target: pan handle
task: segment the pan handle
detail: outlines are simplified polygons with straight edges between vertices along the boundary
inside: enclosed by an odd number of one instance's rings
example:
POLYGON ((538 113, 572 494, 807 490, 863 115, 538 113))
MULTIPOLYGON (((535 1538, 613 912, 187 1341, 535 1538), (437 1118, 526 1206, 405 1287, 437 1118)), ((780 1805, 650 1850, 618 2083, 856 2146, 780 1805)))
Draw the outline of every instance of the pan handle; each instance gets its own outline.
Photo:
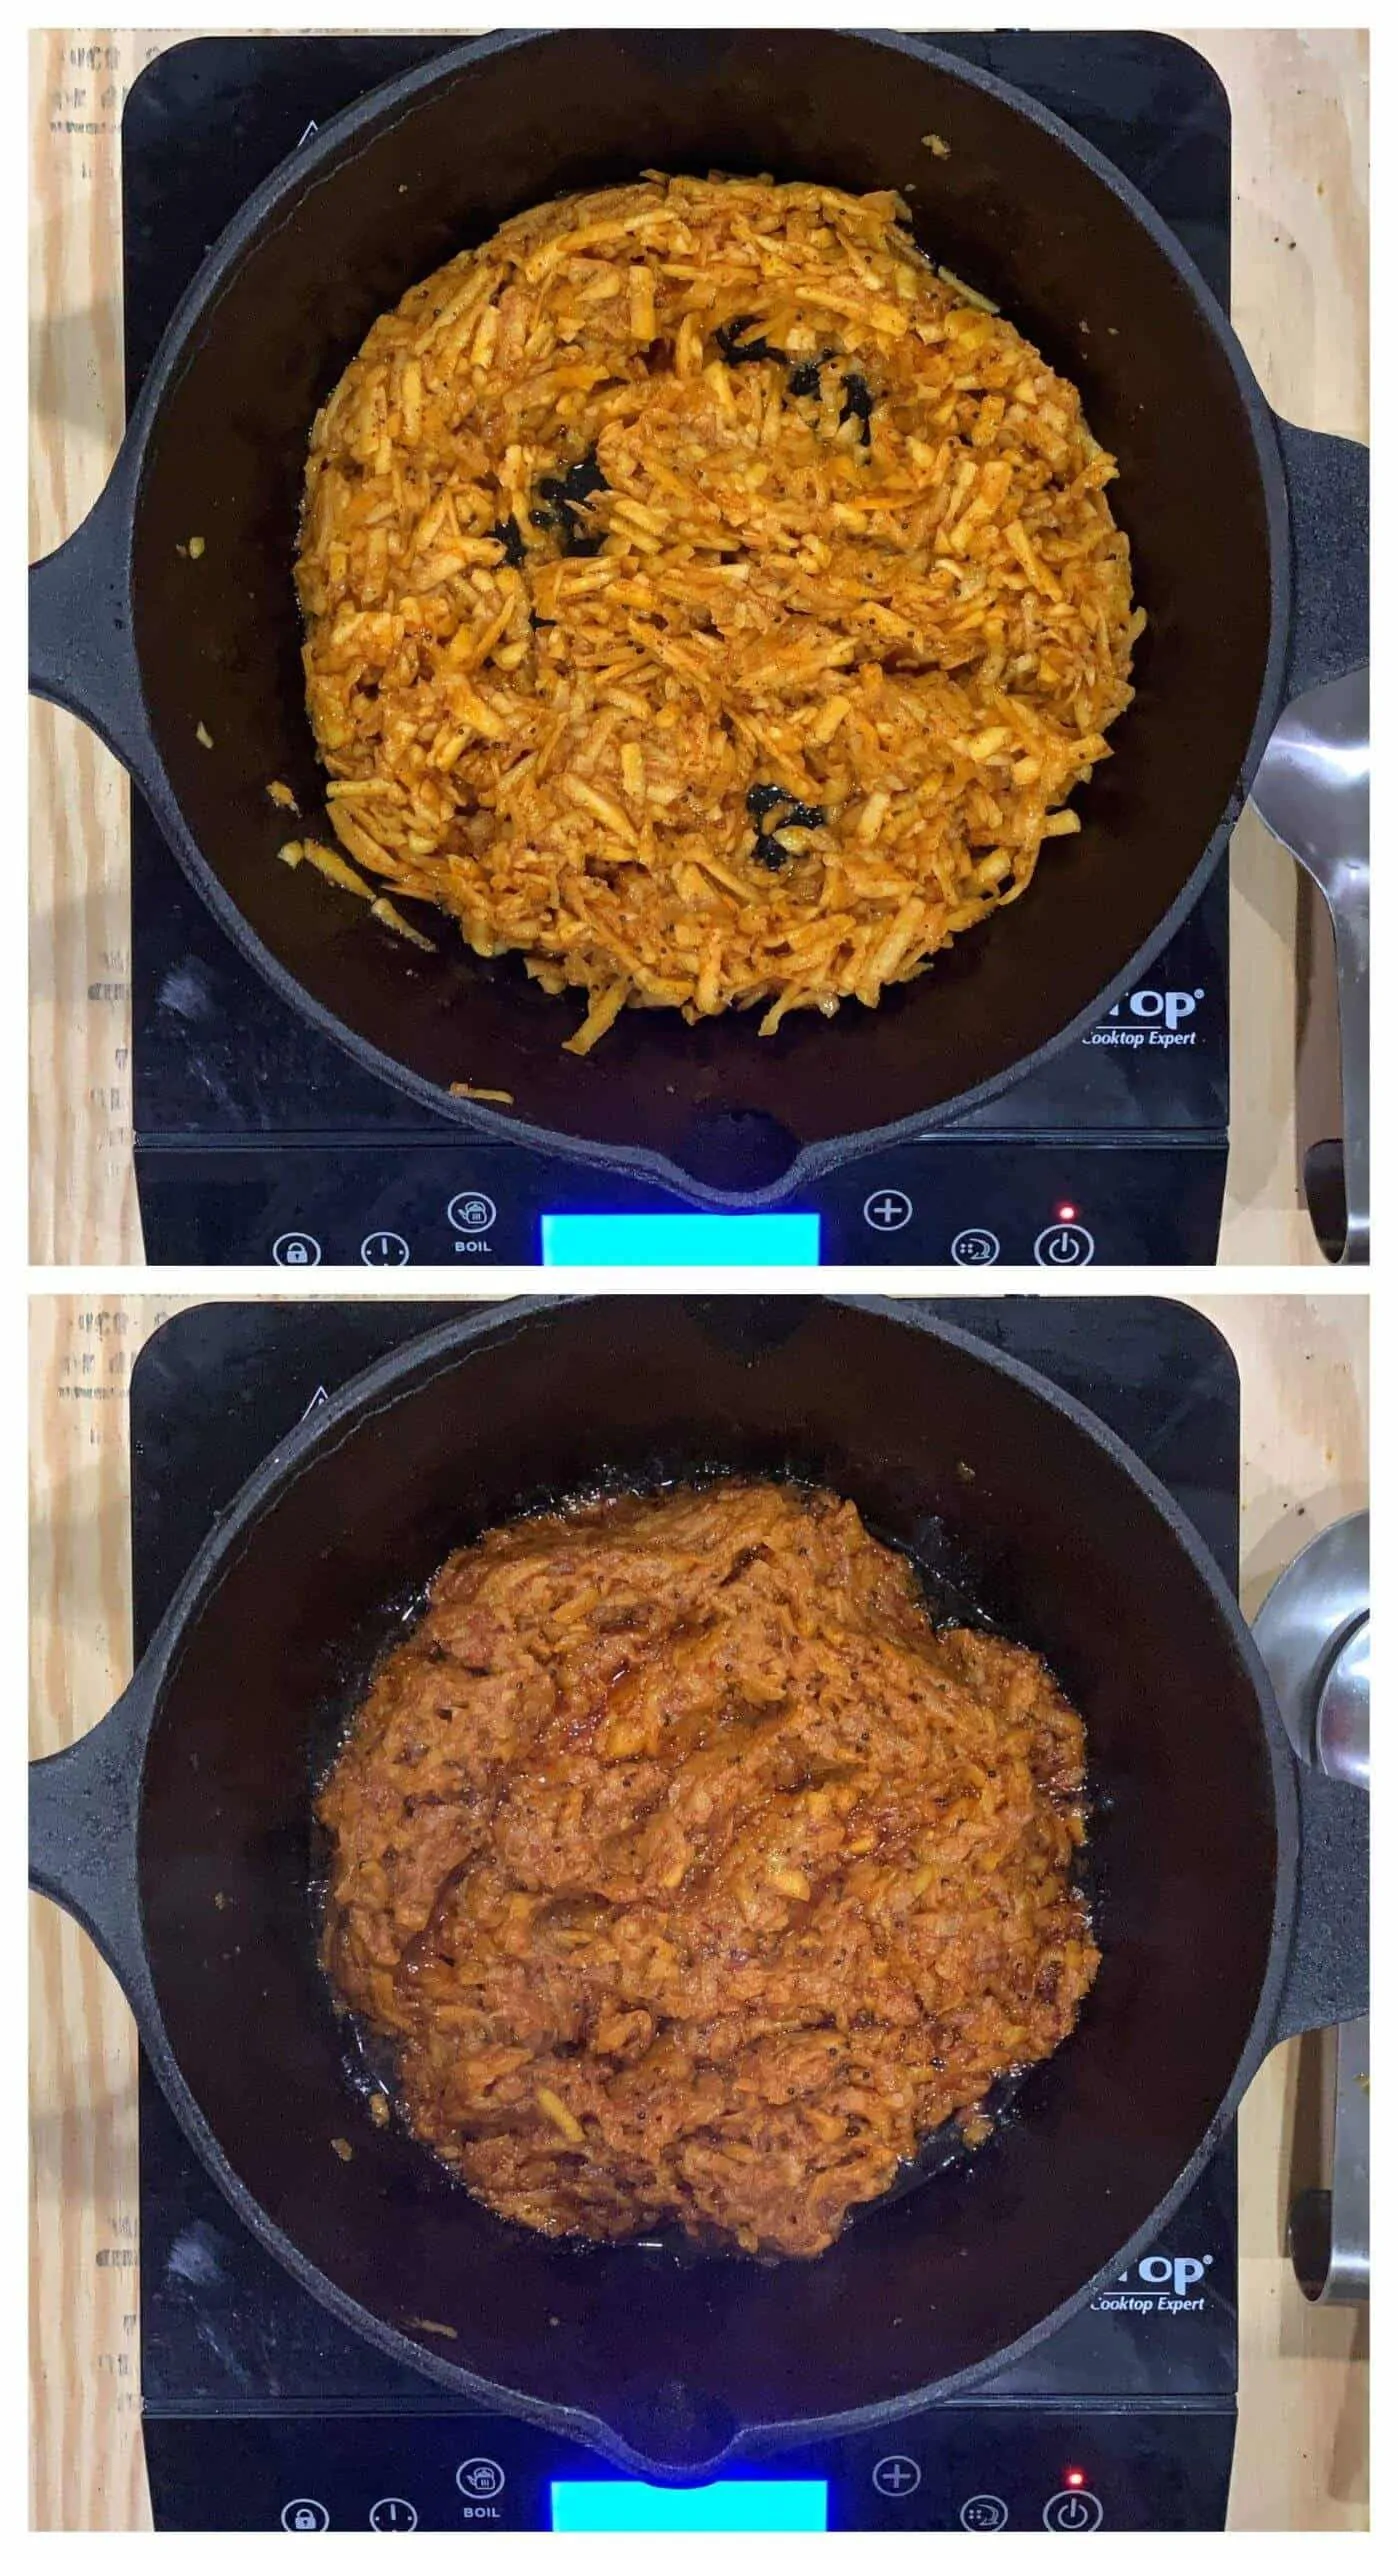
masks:
POLYGON ((1299 1807, 1296 1904, 1290 1954, 1272 2034, 1274 2046, 1315 2027, 1331 2026, 1365 2015, 1369 2006, 1368 1920, 1369 1878, 1369 1795, 1365 1788, 1329 1777, 1298 1759, 1296 1766, 1299 1807))
POLYGON ((29 569, 29 691, 75 714, 94 730, 143 788, 148 788, 159 764, 147 721, 133 633, 130 567, 134 470, 123 451, 94 507, 68 540, 29 569))
POLYGON ((29 1764, 30 1885, 73 1916, 92 1939, 140 2016, 149 1979, 136 1875, 139 1793, 151 1698, 140 1667, 129 1686, 104 1719, 68 1748, 29 1764))
POLYGON ((1369 662, 1369 450, 1355 440, 1306 430, 1274 416, 1288 494, 1292 569, 1292 619, 1283 689, 1286 701, 1369 662))

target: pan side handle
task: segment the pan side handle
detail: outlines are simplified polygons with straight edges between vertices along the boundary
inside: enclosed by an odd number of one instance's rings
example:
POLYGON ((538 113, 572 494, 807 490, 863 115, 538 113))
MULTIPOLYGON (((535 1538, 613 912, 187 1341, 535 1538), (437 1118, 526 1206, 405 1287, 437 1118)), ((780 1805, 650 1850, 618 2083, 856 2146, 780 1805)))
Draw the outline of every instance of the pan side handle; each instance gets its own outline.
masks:
POLYGON ((92 1939, 140 2016, 149 1979, 141 1921, 137 1871, 137 1837, 139 1794, 150 1703, 141 1670, 103 1721, 67 1749, 29 1764, 30 1884, 76 1919, 92 1939))
POLYGON ((123 451, 94 507, 68 540, 29 569, 29 691, 75 714, 92 728, 144 789, 150 788, 159 766, 148 724, 132 627, 131 552, 134 469, 123 451))
POLYGON ((1366 2014, 1369 2004, 1368 1919, 1369 1885, 1369 1798, 1366 1789, 1327 1777, 1298 1760, 1296 1767, 1300 1823, 1297 1859, 1297 1895, 1289 1960, 1271 2038, 1276 2045, 1312 2028, 1334 2025, 1366 2014))
POLYGON ((1275 423, 1288 492, 1293 590, 1292 621, 1284 683, 1285 701, 1369 662, 1369 507, 1370 461, 1368 448, 1352 439, 1301 429, 1277 416, 1275 423))

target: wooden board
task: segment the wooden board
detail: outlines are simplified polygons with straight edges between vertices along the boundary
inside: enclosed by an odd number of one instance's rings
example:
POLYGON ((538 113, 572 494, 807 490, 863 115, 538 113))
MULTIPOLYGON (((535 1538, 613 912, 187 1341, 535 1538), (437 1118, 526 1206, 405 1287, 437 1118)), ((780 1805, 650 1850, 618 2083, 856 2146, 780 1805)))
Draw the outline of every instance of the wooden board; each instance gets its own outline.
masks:
MULTIPOLYGON (((117 2531, 150 2525, 139 2430, 135 2036, 125 1999, 80 1929, 53 1907, 31 1905, 31 2365, 35 2418, 31 2449, 32 2521, 38 2528, 117 2531)), ((31 1751, 60 1749, 92 1725, 119 1694, 131 1670, 126 1381, 139 1346, 179 1300, 35 1299, 31 1305, 31 1751)))
MULTIPOLYGON (((125 785, 109 755, 69 716, 40 705, 33 710, 32 1251, 36 1262, 116 1264, 142 1258, 130 1152, 130 1042, 125 785)), ((1234 314, 1269 398, 1299 424, 1363 435, 1367 418, 1367 43, 1363 31, 1189 31, 1185 38, 1217 65, 1229 89, 1234 121, 1234 314)), ((43 31, 32 35, 32 294, 34 327, 32 555, 42 554, 75 527, 99 490, 121 431, 119 117, 126 87, 142 65, 182 31, 43 31)), ((1233 905, 1234 1146, 1221 1249, 1227 1262, 1319 1262, 1295 1183, 1297 874, 1249 812, 1235 838, 1233 905)))
MULTIPOLYGON (((33 2297, 32 2520, 41 2528, 123 2530, 149 2525, 138 2430, 134 2035, 124 2001, 75 1923, 36 1901, 32 1923, 33 2297)), ((34 1751, 53 1751, 85 1730, 108 1706, 129 1671, 126 1379, 139 1344, 181 1302, 167 1297, 37 1299, 32 1310, 34 1751)), ((1361 2313, 1310 2310, 1295 2287, 1281 2247, 1294 2045, 1266 2065, 1241 2115, 1243 2389, 1232 2519, 1236 2527, 1363 2531, 1367 2522, 1367 2321, 1361 2313)), ((1279 1571, 1318 1529, 1367 1501, 1367 1303, 1354 1297, 1225 1299, 1192 1298, 1233 1343, 1243 1381, 1243 1602, 1250 1616, 1279 1571)))

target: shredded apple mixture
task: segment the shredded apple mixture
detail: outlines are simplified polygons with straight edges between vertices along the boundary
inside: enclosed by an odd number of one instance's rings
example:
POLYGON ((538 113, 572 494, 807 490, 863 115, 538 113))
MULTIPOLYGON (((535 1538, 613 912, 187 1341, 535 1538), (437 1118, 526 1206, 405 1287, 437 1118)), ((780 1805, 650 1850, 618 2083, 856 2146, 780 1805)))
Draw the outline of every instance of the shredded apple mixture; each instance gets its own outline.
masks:
POLYGON ((788 1485, 727 1479, 705 1489, 609 1499, 493 1531, 446 1561, 418 1624, 377 1676, 317 1805, 334 1847, 323 1952, 337 1992, 365 2024, 397 2045, 399 2095, 411 2128, 494 2210, 546 2233, 616 2240, 675 2223, 699 2241, 807 2258, 829 2247, 851 2207, 881 2194, 928 2133, 954 2119, 972 2143, 991 2129, 980 2103, 1000 2077, 1046 2057, 1070 2033, 1099 1961, 1071 1864, 1083 1837, 1084 1729, 1036 1655, 987 1633, 933 1629, 909 1564, 870 1536, 850 1502, 788 1485))
MULTIPOLYGON (((868 1004, 1030 883, 1043 840, 1079 828, 1067 797, 1108 752, 1105 731, 1131 700, 1130 653, 1145 616, 1133 610, 1129 552, 1104 495, 1116 466, 1089 431, 1077 390, 979 296, 920 253, 895 194, 855 197, 823 185, 656 176, 528 211, 415 287, 375 325, 314 424, 298 567, 309 709, 339 843, 367 871, 447 911, 479 955, 517 953, 544 988, 585 994, 587 1018, 566 1046, 586 1052, 626 1005, 679 1008, 688 1020, 755 1006, 768 1033, 793 1009, 868 1004)), ((285 850, 362 887, 343 854, 299 842, 285 850)))

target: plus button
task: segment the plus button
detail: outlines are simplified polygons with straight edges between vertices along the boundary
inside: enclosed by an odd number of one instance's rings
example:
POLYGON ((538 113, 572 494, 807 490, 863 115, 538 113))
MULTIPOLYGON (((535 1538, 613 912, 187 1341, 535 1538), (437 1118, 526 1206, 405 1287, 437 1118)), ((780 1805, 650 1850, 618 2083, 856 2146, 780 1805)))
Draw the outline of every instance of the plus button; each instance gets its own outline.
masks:
POLYGON ((922 2476, 920 2464, 910 2458, 894 2454, 883 2458, 876 2463, 872 2472, 872 2483, 876 2490, 885 2497, 900 2498, 908 2495, 919 2486, 922 2476))
POLYGON ((877 1231, 887 1234, 900 1230, 910 1223, 913 1213, 912 1203, 908 1195, 900 1190, 891 1187, 880 1189, 867 1197, 863 1209, 864 1221, 877 1231))

